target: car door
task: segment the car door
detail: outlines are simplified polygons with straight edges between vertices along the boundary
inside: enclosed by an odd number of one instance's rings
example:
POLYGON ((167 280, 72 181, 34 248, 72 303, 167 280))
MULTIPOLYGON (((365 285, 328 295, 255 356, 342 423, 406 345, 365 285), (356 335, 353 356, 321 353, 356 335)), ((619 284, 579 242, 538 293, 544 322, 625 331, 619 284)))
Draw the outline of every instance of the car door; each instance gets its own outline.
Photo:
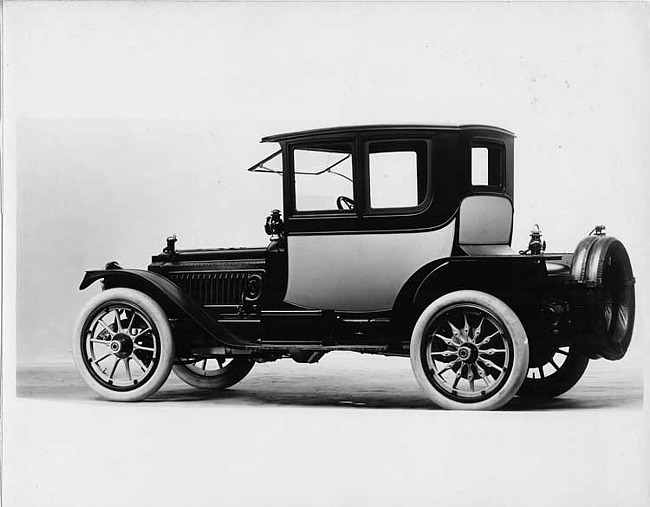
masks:
POLYGON ((432 184, 433 179, 432 140, 424 138, 365 138, 357 136, 349 139, 310 141, 287 146, 285 153, 285 214, 287 221, 288 284, 284 301, 304 308, 366 313, 390 310, 401 287, 420 267, 434 260, 451 254, 454 237, 454 222, 438 223, 427 218, 432 216, 433 197, 432 184))

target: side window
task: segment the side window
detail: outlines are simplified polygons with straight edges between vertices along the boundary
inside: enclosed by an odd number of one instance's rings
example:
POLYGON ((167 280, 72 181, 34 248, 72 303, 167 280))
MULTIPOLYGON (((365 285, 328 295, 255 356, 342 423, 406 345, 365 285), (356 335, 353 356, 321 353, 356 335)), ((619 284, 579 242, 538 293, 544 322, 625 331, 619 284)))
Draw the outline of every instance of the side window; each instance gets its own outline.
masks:
POLYGON ((423 141, 407 141, 403 142, 369 142, 368 164, 369 178, 369 205, 370 209, 403 208, 415 207, 423 203, 426 196, 427 174, 427 143, 423 141))
POLYGON ((493 142, 476 142, 472 145, 471 154, 471 168, 472 186, 479 186, 502 187, 505 161, 505 148, 500 144, 493 142))
POLYGON ((488 149, 484 147, 472 147, 472 186, 479 186, 488 185, 488 176, 489 172, 488 167, 488 149))
POLYGON ((293 155, 296 211, 350 211, 354 209, 353 192, 352 152, 351 145, 341 144, 321 144, 317 145, 294 148, 293 155))

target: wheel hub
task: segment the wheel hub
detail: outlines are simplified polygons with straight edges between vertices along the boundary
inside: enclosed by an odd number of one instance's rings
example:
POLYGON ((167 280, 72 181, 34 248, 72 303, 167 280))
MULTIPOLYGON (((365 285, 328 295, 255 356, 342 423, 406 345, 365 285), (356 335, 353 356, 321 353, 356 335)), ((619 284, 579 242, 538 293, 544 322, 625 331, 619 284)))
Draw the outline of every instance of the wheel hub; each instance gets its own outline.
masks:
POLYGON ((451 307, 445 312, 439 315, 430 325, 429 341, 422 357, 429 369, 428 376, 430 382, 436 390, 453 399, 464 401, 476 401, 488 398, 500 389, 509 376, 512 366, 512 350, 507 331, 498 319, 480 307, 469 304, 459 304, 451 307))
POLYGON ((458 356, 460 360, 467 364, 474 364, 478 357, 478 351, 477 347, 473 344, 465 344, 458 348, 458 356))
POLYGON ((133 348, 133 342, 129 336, 121 333, 115 335, 109 346, 112 353, 119 358, 125 358, 131 355, 133 348))

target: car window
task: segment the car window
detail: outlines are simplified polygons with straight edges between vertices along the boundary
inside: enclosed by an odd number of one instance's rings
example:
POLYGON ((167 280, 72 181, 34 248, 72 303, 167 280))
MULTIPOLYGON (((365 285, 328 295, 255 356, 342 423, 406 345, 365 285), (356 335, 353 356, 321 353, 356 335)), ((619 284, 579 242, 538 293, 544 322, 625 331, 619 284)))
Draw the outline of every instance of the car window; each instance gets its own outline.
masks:
POLYGON ((472 185, 477 186, 488 185, 488 149, 484 147, 472 147, 472 185))
POLYGON ((423 141, 405 141, 401 142, 369 142, 368 166, 369 182, 369 205, 371 209, 402 208, 415 207, 423 203, 426 196, 427 172, 427 144, 423 141))
POLYGON ((496 142, 482 141, 475 141, 472 146, 471 153, 471 177, 473 186, 478 186, 503 187, 503 180, 505 157, 505 149, 503 145, 496 142))
POLYGON ((295 202, 297 211, 350 211, 354 208, 353 191, 352 153, 351 146, 342 144, 340 145, 323 145, 295 148, 293 154, 295 190, 296 198, 295 202))
POLYGON ((415 152, 411 151, 391 152, 371 153, 369 159, 370 181, 370 205, 374 208, 387 208, 416 206, 418 204, 417 197, 417 157, 415 152))

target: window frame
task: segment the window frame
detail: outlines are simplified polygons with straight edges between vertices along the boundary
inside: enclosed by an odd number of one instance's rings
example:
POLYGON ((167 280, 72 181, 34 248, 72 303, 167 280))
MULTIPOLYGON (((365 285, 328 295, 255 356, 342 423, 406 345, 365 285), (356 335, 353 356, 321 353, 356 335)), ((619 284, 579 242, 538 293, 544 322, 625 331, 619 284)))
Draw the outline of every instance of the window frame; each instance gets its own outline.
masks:
POLYGON ((285 177, 287 182, 287 186, 285 196, 285 215, 297 217, 345 217, 356 218, 360 216, 360 211, 356 197, 359 179, 357 166, 358 154, 357 142, 353 139, 347 138, 325 138, 288 144, 285 151, 283 163, 287 169, 285 177), (299 150, 308 151, 320 145, 324 147, 337 144, 346 146, 350 148, 352 171, 352 186, 353 192, 351 197, 355 203, 355 208, 351 210, 328 209, 324 210, 301 210, 297 209, 297 193, 294 151, 299 150))
MULTIPOLYGON (((362 176, 364 201, 363 210, 363 215, 369 216, 416 215, 430 206, 433 199, 434 189, 433 169, 434 161, 433 139, 421 137, 405 137, 401 138, 387 137, 385 138, 371 138, 363 140, 361 153, 362 159, 362 176), (426 190, 424 200, 413 206, 402 206, 373 208, 371 204, 370 146, 374 144, 385 144, 388 143, 401 144, 405 146, 422 143, 425 157, 423 170, 426 178, 423 184, 426 190)), ((400 150, 382 151, 378 153, 406 152, 415 151, 417 158, 416 174, 418 198, 419 199, 420 176, 421 176, 419 156, 419 151, 407 148, 400 150)))
POLYGON ((472 138, 469 149, 469 178, 470 186, 473 191, 498 192, 504 192, 506 187, 506 182, 507 150, 506 144, 503 140, 484 136, 477 136, 472 138), (473 184, 473 163, 472 150, 475 148, 484 148, 488 150, 488 165, 487 169, 488 173, 488 184, 482 185, 477 185, 473 184), (490 180, 492 176, 490 169, 490 149, 498 148, 500 156, 498 173, 499 179, 499 184, 490 184, 490 180))

